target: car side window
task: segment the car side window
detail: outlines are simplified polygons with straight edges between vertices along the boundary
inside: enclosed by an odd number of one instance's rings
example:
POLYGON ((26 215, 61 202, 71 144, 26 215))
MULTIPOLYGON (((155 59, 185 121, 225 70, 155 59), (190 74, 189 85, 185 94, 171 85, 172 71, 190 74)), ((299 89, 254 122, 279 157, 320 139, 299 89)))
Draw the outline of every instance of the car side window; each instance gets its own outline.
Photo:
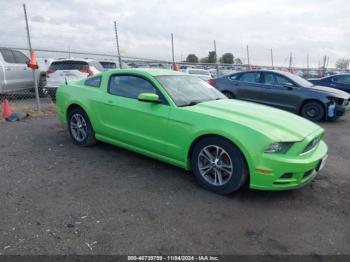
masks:
POLYGON ((261 73, 257 72, 251 72, 247 73, 243 73, 239 79, 241 81, 251 83, 259 83, 260 79, 260 77, 261 73))
POLYGON ((16 61, 12 51, 8 49, 1 49, 0 51, 2 55, 4 60, 6 61, 4 62, 11 63, 16 63, 16 61))
POLYGON ((275 75, 276 84, 282 86, 286 84, 289 84, 294 86, 294 83, 292 81, 285 77, 280 75, 275 75))
POLYGON ((350 75, 342 75, 334 77, 335 82, 343 84, 350 84, 350 75))
POLYGON ((237 80, 238 79, 240 75, 236 74, 234 75, 232 75, 228 77, 230 81, 231 80, 237 80))
POLYGON ((268 73, 264 73, 264 83, 268 85, 274 85, 276 84, 275 75, 276 74, 268 73))
POLYGON ((101 76, 94 76, 96 77, 92 77, 86 80, 84 84, 87 86, 96 87, 100 87, 101 82, 102 78, 101 76))
POLYGON ((12 50, 16 63, 21 64, 27 64, 29 62, 29 58, 22 53, 18 51, 13 50, 13 52, 12 50))
POLYGON ((158 94, 156 88, 148 81, 140 77, 135 76, 121 75, 114 75, 110 77, 109 86, 109 93, 113 95, 119 96, 136 99, 138 98, 139 94, 144 93, 153 93, 158 94))

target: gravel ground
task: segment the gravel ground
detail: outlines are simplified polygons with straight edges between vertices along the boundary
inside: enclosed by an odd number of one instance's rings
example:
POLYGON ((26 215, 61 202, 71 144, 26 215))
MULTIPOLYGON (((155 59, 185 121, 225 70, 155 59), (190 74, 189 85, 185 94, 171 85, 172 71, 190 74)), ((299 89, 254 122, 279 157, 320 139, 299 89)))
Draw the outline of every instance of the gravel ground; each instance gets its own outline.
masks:
POLYGON ((350 254, 350 116, 333 123, 322 123, 327 132, 326 139, 329 146, 329 157, 327 165, 313 182, 299 190, 280 192, 264 192, 245 189, 228 196, 220 196, 198 187, 191 173, 158 161, 115 147, 101 143, 91 148, 80 148, 72 144, 65 129, 54 117, 38 118, 16 123, 0 123, 0 254, 181 254, 350 254))

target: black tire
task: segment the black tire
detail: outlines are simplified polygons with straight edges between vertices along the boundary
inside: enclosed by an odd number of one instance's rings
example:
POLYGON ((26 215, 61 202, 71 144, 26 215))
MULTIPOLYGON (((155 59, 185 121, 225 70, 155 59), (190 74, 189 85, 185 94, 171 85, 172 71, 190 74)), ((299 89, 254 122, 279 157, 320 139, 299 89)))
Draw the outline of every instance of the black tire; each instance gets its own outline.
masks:
POLYGON ((56 90, 54 89, 49 89, 48 92, 49 96, 50 96, 53 103, 56 103, 56 90))
POLYGON ((233 93, 229 91, 222 91, 222 92, 226 97, 230 99, 234 99, 235 97, 233 93))
POLYGON ((68 116, 68 130, 71 138, 75 144, 85 147, 95 145, 96 141, 93 128, 92 127, 91 123, 85 111, 80 108, 76 107, 69 111, 68 116), (79 140, 76 137, 72 128, 72 126, 74 122, 71 118, 79 116, 84 120, 86 128, 86 135, 83 139, 79 140))
POLYGON ((309 102, 308 102, 302 107, 301 114, 303 117, 315 122, 320 122, 323 118, 324 120, 325 112, 324 108, 321 103, 315 101, 311 101, 309 102))
MULTIPOLYGON (((248 171, 244 157, 238 148, 228 140, 218 137, 213 136, 209 137, 205 137, 195 144, 191 154, 191 163, 192 169, 199 184, 203 187, 212 191, 216 193, 223 194, 229 194, 239 189, 244 185, 248 178, 248 171), (201 169, 201 156, 204 149, 210 149, 212 146, 222 148, 225 152, 225 157, 229 156, 232 167, 230 170, 232 170, 231 176, 227 175, 226 181, 223 185, 213 185, 213 183, 208 182, 209 178, 213 179, 213 175, 215 177, 214 184, 216 180, 216 171, 210 171, 206 173, 210 175, 202 175, 203 169, 203 165, 201 169)), ((212 166, 216 164, 211 163, 212 166)), ((218 164, 217 160, 214 161, 218 164)), ((223 178, 220 179, 223 181, 223 178)))
POLYGON ((48 94, 48 90, 45 88, 46 84, 46 76, 44 75, 40 75, 39 84, 38 82, 39 96, 42 97, 46 97, 48 94))

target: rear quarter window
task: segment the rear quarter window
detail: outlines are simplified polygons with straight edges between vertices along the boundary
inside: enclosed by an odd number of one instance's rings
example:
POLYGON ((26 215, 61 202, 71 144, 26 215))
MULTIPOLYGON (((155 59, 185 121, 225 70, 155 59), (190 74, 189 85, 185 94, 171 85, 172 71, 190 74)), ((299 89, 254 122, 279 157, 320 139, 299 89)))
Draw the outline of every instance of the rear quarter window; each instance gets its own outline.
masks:
POLYGON ((87 86, 94 87, 98 87, 96 88, 100 87, 102 78, 101 76, 97 76, 89 78, 83 83, 87 86))

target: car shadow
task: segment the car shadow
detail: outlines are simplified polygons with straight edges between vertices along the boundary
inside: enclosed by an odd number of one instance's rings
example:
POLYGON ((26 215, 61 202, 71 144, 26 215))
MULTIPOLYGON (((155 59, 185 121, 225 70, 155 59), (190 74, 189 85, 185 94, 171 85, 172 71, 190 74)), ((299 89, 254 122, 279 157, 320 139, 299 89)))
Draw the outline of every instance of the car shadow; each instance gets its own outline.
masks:
POLYGON ((263 191, 250 189, 247 184, 237 191, 227 195, 218 195, 199 186, 192 172, 193 171, 187 171, 181 168, 172 165, 134 152, 102 142, 98 142, 96 146, 99 150, 113 154, 121 155, 125 158, 134 163, 142 163, 142 168, 153 168, 160 176, 168 176, 167 182, 170 178, 172 182, 177 179, 180 185, 186 183, 191 184, 191 190, 199 191, 200 194, 212 195, 216 197, 218 196, 228 200, 251 201, 258 203, 263 203, 285 199, 294 198, 298 190, 302 190, 302 189, 278 191, 263 191))

